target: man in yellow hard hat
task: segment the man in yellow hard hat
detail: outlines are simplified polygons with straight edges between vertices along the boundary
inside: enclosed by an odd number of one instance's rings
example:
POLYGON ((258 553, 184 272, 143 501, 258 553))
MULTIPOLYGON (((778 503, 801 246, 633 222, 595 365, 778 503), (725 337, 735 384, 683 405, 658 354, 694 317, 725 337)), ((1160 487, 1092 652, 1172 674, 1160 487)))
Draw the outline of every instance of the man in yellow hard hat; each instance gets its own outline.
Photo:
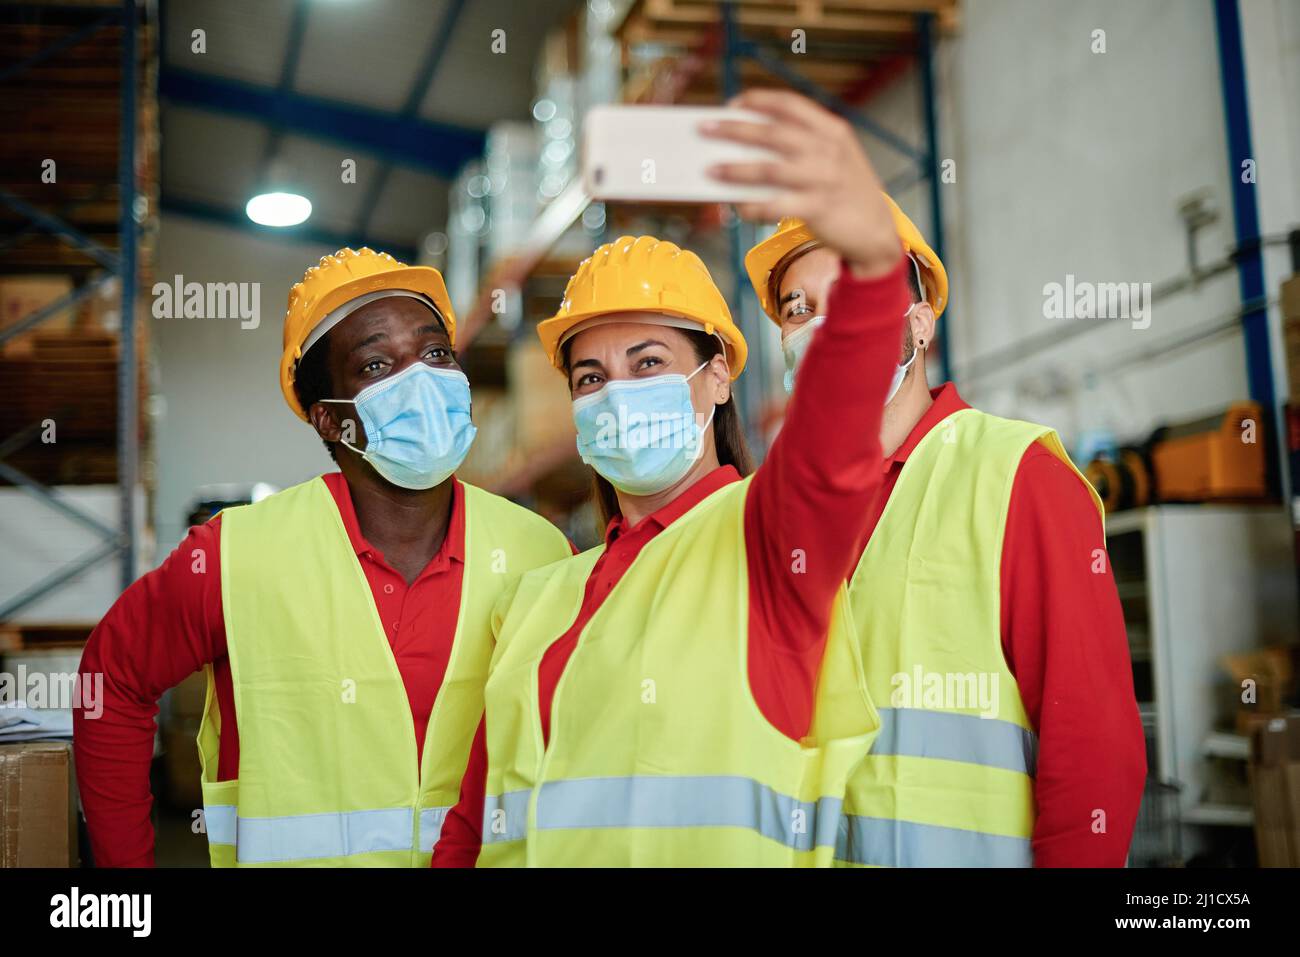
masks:
MULTIPOLYGON (((865 764, 851 781, 845 808, 850 817, 840 859, 848 863, 906 866, 1123 866, 1132 834, 1145 777, 1145 753, 1122 614, 1107 557, 1101 504, 1050 428, 988 415, 966 405, 951 382, 930 388, 924 358, 949 297, 946 269, 912 221, 889 199, 898 234, 911 265, 912 306, 899 319, 899 359, 883 413, 880 436, 885 472, 859 562, 847 584, 871 696, 881 708, 882 729, 865 764)), ((764 311, 781 329, 787 391, 796 387, 799 364, 821 321, 839 260, 800 220, 787 218, 746 256, 747 272, 764 311)), ((834 410, 827 410, 824 441, 853 441, 836 429, 834 410)))
POLYGON ((454 356, 456 321, 440 274, 364 248, 327 255, 290 291, 279 377, 286 403, 322 437, 340 468, 248 506, 231 508, 191 532, 164 563, 129 587, 90 636, 81 667, 104 674, 103 717, 75 714, 75 744, 80 786, 96 864, 114 866, 153 864, 148 776, 157 698, 200 667, 208 674, 207 702, 198 738, 203 798, 202 820, 213 866, 425 866, 458 789, 483 706, 483 686, 491 651, 490 610, 513 576, 571 554, 563 535, 537 515, 455 478, 474 436, 468 383, 454 356))

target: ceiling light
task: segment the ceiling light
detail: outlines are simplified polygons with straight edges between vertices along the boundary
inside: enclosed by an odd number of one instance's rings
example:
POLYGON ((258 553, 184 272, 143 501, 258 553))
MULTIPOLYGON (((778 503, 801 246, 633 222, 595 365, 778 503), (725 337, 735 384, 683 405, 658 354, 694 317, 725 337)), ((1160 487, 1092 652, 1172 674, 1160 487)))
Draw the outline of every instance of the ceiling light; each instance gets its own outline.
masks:
POLYGON ((297 225, 308 219, 312 211, 312 204, 305 196, 289 192, 266 192, 258 195, 249 200, 246 206, 246 213, 252 221, 261 225, 273 227, 285 227, 297 225))

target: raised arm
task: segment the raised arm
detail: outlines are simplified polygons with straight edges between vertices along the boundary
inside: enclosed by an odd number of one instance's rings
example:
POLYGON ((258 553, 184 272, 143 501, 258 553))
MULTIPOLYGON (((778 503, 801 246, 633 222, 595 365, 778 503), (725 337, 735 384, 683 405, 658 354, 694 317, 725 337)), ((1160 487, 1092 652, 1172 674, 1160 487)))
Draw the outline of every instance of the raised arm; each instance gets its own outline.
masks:
POLYGON ((783 188, 772 202, 741 206, 742 215, 767 221, 794 215, 804 220, 818 238, 842 257, 841 273, 829 297, 826 320, 809 348, 780 434, 754 478, 746 505, 746 540, 750 571, 751 629, 751 681, 766 716, 790 738, 805 734, 834 594, 860 554, 871 502, 882 481, 879 430, 889 382, 903 344, 903 319, 909 304, 901 245, 877 177, 851 125, 808 100, 785 92, 755 91, 738 98, 735 105, 767 114, 777 125, 726 122, 717 128, 729 138, 779 149, 771 162, 723 166, 719 178, 783 188))

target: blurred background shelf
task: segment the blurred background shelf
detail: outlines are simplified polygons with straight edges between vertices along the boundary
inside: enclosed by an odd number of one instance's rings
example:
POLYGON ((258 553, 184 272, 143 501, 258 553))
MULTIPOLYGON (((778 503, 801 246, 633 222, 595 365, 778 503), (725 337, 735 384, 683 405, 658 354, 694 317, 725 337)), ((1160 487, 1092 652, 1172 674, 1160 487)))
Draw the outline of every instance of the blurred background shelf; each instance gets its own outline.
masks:
MULTIPOLYGON (((1135 689, 1147 734, 1149 791, 1166 796, 1144 802, 1139 829, 1148 838, 1164 829, 1178 830, 1161 838, 1159 847, 1175 848, 1180 863, 1227 863, 1236 851, 1235 838, 1217 833, 1215 826, 1248 827, 1253 823, 1245 762, 1249 755, 1249 736, 1232 731, 1277 714, 1283 707, 1278 699, 1247 706, 1238 699, 1240 690, 1224 667, 1225 657, 1265 646, 1294 647, 1299 610, 1294 565, 1294 540, 1278 506, 1160 505, 1109 516, 1106 530, 1110 564, 1120 586, 1133 660, 1135 689), (1236 798, 1239 804, 1218 800, 1224 795, 1236 798)), ((1134 853, 1157 853, 1139 847, 1134 853)))
POLYGON ((106 610, 115 591, 92 583, 115 565, 118 590, 152 562, 147 551, 152 474, 146 291, 152 283, 158 229, 159 135, 155 33, 144 6, 101 0, 90 4, 29 3, 0 5, 0 166, 5 172, 0 191, 0 375, 9 397, 0 409, 0 484, 20 489, 21 495, 0 494, 0 538, 7 566, 25 549, 39 548, 47 557, 82 536, 82 547, 35 582, 27 570, 44 566, 40 555, 5 576, 0 595, 0 621, 50 614, 57 608, 77 609, 91 621, 106 610), (49 521, 36 544, 16 537, 31 528, 28 518, 13 511, 33 507, 49 521), (104 514, 105 493, 118 514, 104 514))

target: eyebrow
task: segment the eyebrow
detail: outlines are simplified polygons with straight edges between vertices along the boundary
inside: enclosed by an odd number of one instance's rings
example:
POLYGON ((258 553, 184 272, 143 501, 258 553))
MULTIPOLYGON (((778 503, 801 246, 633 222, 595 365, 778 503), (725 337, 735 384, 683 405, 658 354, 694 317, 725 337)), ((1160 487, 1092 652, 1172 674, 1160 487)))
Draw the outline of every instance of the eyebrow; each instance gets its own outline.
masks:
POLYGON ((794 299, 803 297, 804 293, 802 289, 796 288, 778 301, 778 306, 783 306, 794 299))
MULTIPOLYGON (((382 330, 376 332, 359 342, 350 349, 348 354, 351 355, 381 340, 389 338, 388 333, 382 330)), ((417 336, 436 334, 448 335, 444 327, 436 323, 431 323, 420 327, 416 331, 417 336)))
MULTIPOLYGON (((667 349, 666 344, 658 340, 650 339, 627 348, 625 355, 630 358, 639 352, 651 346, 658 346, 667 349)), ((572 363, 570 373, 584 367, 603 369, 603 364, 597 358, 585 358, 572 363)))
POLYGON ((388 333, 379 330, 356 344, 350 349, 348 355, 351 355, 381 340, 388 338, 388 333))
POLYGON ((666 344, 660 341, 651 339, 644 341, 627 349, 625 355, 630 358, 643 349, 656 345, 666 349, 666 344))

